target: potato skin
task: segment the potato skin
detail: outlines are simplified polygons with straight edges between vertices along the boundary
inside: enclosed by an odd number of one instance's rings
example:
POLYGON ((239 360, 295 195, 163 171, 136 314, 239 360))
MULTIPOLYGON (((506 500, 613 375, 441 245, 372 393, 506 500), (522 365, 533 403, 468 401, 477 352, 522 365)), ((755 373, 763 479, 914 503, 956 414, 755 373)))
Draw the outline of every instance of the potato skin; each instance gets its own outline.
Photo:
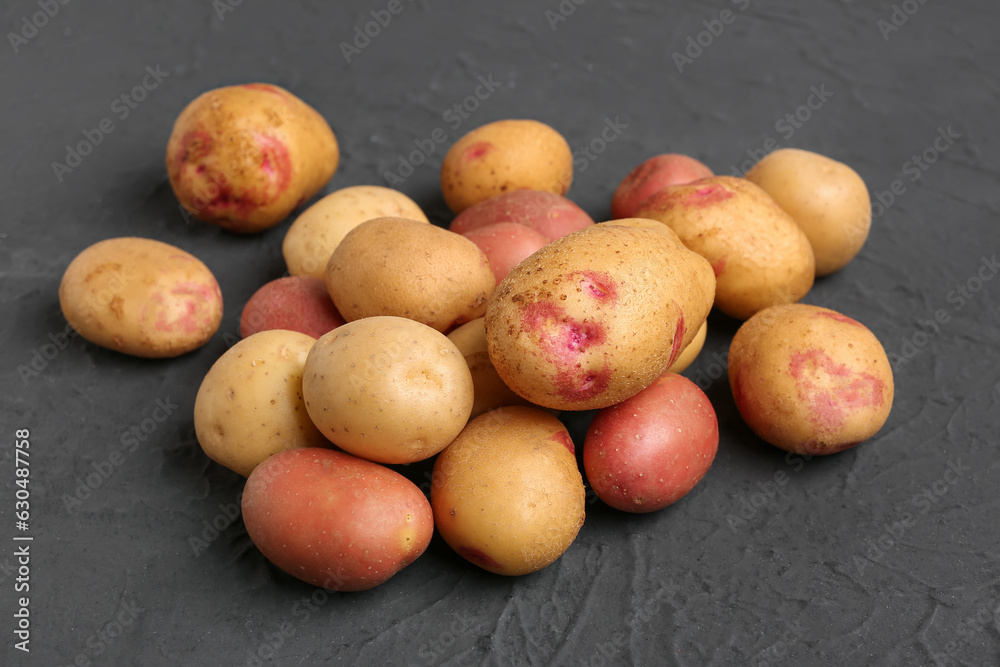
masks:
POLYGON ((320 199, 300 214, 288 229, 283 241, 282 252, 291 275, 308 275, 323 279, 330 256, 349 231, 367 220, 383 217, 400 217, 427 223, 428 219, 419 206, 403 193, 382 186, 353 186, 338 190, 320 199))
POLYGON ((339 147, 330 126, 318 112, 288 91, 270 84, 251 83, 211 90, 194 99, 178 116, 167 145, 166 165, 171 186, 183 207, 198 219, 236 232, 255 233, 276 225, 315 194, 333 175, 339 163, 339 147))
POLYGON ((497 283, 503 280, 513 267, 548 243, 548 239, 529 227, 514 222, 505 222, 475 228, 461 234, 475 243, 487 257, 491 266, 497 283))
POLYGON ((700 353, 707 337, 707 319, 699 329, 695 337, 684 349, 670 368, 669 371, 673 373, 680 374, 690 366, 700 353))
POLYGON ((222 296, 216 279, 206 265, 192 255, 172 245, 145 238, 121 237, 98 242, 83 250, 68 266, 60 283, 59 294, 60 305, 67 322, 85 339, 95 344, 130 355, 151 358, 175 357, 201 347, 215 334, 221 322, 223 310, 222 296))
POLYGON ((687 494, 700 482, 711 466, 718 448, 719 436, 717 417, 708 397, 690 380, 669 371, 630 399, 597 412, 588 430, 583 449, 583 459, 588 481, 599 498, 611 507, 633 513, 653 512, 672 504, 687 494))
POLYGON ((768 194, 749 181, 728 176, 718 176, 683 185, 671 186, 647 199, 636 213, 637 217, 654 219, 672 228, 687 247, 706 258, 711 264, 717 277, 716 306, 727 315, 743 320, 767 306, 798 301, 811 289, 815 275, 815 260, 808 239, 792 218, 780 208, 768 194))
POLYGON ((275 329, 284 329, 300 332, 316 338, 345 323, 330 298, 324 280, 308 276, 287 276, 266 283, 253 294, 243 309, 241 317, 241 336, 245 338, 258 332, 275 329))
POLYGON ((256 468, 247 481, 242 499, 242 514, 249 536, 264 556, 283 571, 310 584, 337 591, 363 591, 381 584, 418 558, 426 549, 433 534, 433 516, 429 503, 419 488, 403 476, 383 466, 332 450, 307 448, 286 451, 272 457, 256 468))
POLYGON ((475 229, 501 223, 517 223, 530 228, 551 241, 594 224, 594 220, 582 209, 570 200, 556 193, 536 190, 516 190, 501 194, 479 202, 460 213, 449 225, 450 230, 464 235, 475 229))
POLYGON ((853 319, 829 309, 803 304, 788 304, 765 309, 745 322, 736 333, 729 351, 729 381, 740 414, 759 437, 786 451, 811 455, 832 454, 852 447, 872 437, 888 419, 894 396, 892 371, 883 346, 867 327, 853 319))
POLYGON ((714 278, 708 262, 688 250, 670 234, 637 226, 600 223, 552 242, 515 267, 498 287, 488 303, 485 319, 489 356, 500 377, 512 390, 537 405, 562 410, 580 410, 606 407, 634 395, 667 370, 694 336, 710 310, 714 293, 714 278))
POLYGON ((490 411, 472 420, 455 441, 437 457, 432 477, 431 502, 438 532, 454 550, 472 563, 497 574, 516 576, 536 571, 550 565, 569 548, 583 524, 585 516, 585 491, 568 432, 558 419, 536 408, 516 406, 490 411))
POLYGON ((316 339, 305 334, 284 330, 271 330, 252 335, 237 343, 218 359, 203 379, 196 397, 194 411, 194 426, 199 443, 209 458, 245 477, 260 463, 276 453, 294 448, 330 446, 308 417, 302 395, 302 380, 306 358, 316 339))
POLYGON ((474 387, 474 404, 469 419, 473 419, 483 413, 503 406, 520 405, 530 405, 529 401, 519 396, 503 383, 489 359, 486 338, 484 318, 480 317, 458 327, 449 333, 447 337, 453 342, 463 355, 470 370, 474 387))
POLYGON ((825 276, 841 269, 859 253, 868 237, 871 221, 871 203, 867 187, 859 175, 847 165, 819 154, 799 149, 783 148, 769 153, 746 174, 746 178, 763 189, 796 221, 809 240, 816 259, 816 276, 825 276))
POLYGON ((442 228, 408 219, 386 217, 366 221, 348 233, 330 258, 326 271, 327 289, 339 311, 348 322, 372 316, 398 316, 415 320, 443 332, 483 315, 488 298, 496 286, 496 280, 485 254, 470 240, 442 228))
POLYGON ((632 170, 617 187, 613 195, 611 206, 612 217, 617 219, 633 217, 644 201, 653 195, 669 186, 687 183, 714 175, 711 169, 696 159, 680 154, 661 154, 649 158, 632 170))
POLYGON ((444 157, 440 175, 442 192, 447 205, 456 215, 477 203, 506 192, 522 189, 540 190, 565 195, 572 181, 573 157, 568 143, 554 128, 535 120, 513 119, 493 122, 472 130, 457 141, 444 157))
POLYGON ((401 317, 369 317, 349 323, 330 332, 318 340, 309 353, 304 370, 303 393, 309 416, 325 436, 349 453, 380 463, 409 463, 426 459, 442 450, 457 436, 468 420, 474 402, 474 387, 470 371, 460 351, 446 336, 428 326, 401 317))

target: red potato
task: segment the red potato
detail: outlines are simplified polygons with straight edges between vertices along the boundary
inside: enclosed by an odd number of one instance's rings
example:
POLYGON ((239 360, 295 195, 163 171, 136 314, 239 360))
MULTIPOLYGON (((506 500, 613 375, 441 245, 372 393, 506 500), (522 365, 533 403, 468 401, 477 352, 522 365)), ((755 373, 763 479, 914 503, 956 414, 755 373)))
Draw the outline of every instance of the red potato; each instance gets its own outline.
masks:
POLYGON ((243 519, 252 541, 268 560, 287 573, 311 584, 338 591, 361 591, 380 585, 425 552, 433 533, 433 515, 429 502, 417 486, 401 475, 383 466, 332 450, 316 448, 301 448, 276 454, 257 466, 247 481, 242 500, 243 519))
POLYGON ((611 206, 612 218, 619 219, 634 217, 636 212, 645 200, 669 186, 689 183, 696 180, 713 176, 711 169, 696 159, 680 154, 661 154, 648 159, 631 171, 615 190, 611 206))
POLYGON ((462 234, 477 245, 487 257, 498 283, 505 278, 512 268, 548 243, 548 239, 532 229, 521 224, 510 222, 505 222, 474 228, 462 234))
POLYGON ((267 283, 255 292, 244 307, 241 318, 241 336, 245 338, 261 331, 277 329, 284 329, 300 332, 318 339, 331 330, 346 323, 336 308, 327 291, 325 281, 311 276, 287 276, 267 283))
POLYGON ((688 378, 668 372, 644 390, 622 403, 600 410, 595 416, 586 435, 583 451, 584 468, 590 485, 601 500, 616 509, 636 513, 653 512, 674 503, 692 490, 709 470, 717 451, 719 436, 717 417, 708 397, 688 378))
POLYGON ((459 214, 451 223, 450 230, 464 235, 471 230, 495 224, 513 222, 529 227, 551 242, 570 233, 595 224, 593 219, 581 208, 565 197, 551 192, 532 190, 516 190, 479 202, 459 214))

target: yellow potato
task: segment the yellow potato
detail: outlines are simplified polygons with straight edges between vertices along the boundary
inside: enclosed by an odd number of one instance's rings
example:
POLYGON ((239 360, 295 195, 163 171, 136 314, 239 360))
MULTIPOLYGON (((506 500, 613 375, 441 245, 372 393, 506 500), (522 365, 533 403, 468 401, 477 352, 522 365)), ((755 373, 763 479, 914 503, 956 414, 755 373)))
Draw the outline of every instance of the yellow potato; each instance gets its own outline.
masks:
POLYGON ((290 275, 308 275, 323 279, 326 266, 332 253, 349 231, 361 223, 374 218, 385 217, 400 217, 425 222, 430 222, 419 206, 403 193, 382 186, 354 186, 338 190, 324 197, 305 210, 292 224, 285 235, 282 250, 290 275))
POLYGON ((366 221, 349 232, 330 257, 325 276, 328 291, 339 312, 348 322, 371 316, 398 316, 415 320, 443 332, 483 315, 488 298, 496 286, 495 277, 485 254, 469 239, 436 226, 408 219, 387 217, 366 221))
POLYGON ((484 318, 479 317, 451 331, 447 336, 463 354, 472 376, 474 387, 474 403, 470 418, 474 418, 485 412, 504 406, 517 405, 531 405, 529 401, 519 396, 503 383, 489 359, 486 338, 484 318))
POLYGON ((245 477, 249 476, 256 466, 272 455, 289 449, 330 446, 308 417, 302 394, 302 380, 306 358, 316 339, 298 332, 277 329, 260 332, 241 340, 216 361, 202 382, 195 401, 194 422, 197 438, 206 454, 213 460, 245 477))
POLYGON ((309 416, 326 437, 350 454, 380 463, 409 463, 425 459, 438 453, 456 437, 468 420, 473 404, 473 383, 469 368, 457 347, 442 333, 410 319, 384 316, 365 318, 343 325, 321 337, 310 352, 305 367, 303 392, 309 416))
POLYGON ((695 337, 683 350, 673 365, 669 368, 669 372, 679 374, 686 370, 698 356, 702 349, 707 336, 707 319, 699 329, 695 337))
POLYGON ((177 118, 167 146, 166 165, 171 186, 182 206, 196 218, 236 232, 255 233, 276 225, 320 190, 332 177, 339 163, 339 149, 335 136, 324 118, 305 102, 286 90, 270 84, 253 83, 210 90, 192 101, 177 118))
POLYGON ((786 148, 770 152, 746 174, 746 178, 763 189, 796 221, 809 240, 816 259, 816 276, 824 276, 841 269, 857 255, 867 239, 871 222, 871 203, 867 187, 859 175, 847 165, 816 153, 798 149, 786 148))
POLYGON ((563 136, 550 126, 535 120, 501 120, 476 128, 459 139, 446 154, 441 168, 441 186, 446 203, 453 212, 457 214, 477 203, 506 192, 521 189, 539 190, 565 195, 571 185, 573 161, 571 150, 563 136))
POLYGON ((522 575, 547 567, 569 548, 585 520, 585 490, 567 430, 556 417, 535 408, 516 406, 490 411, 472 420, 457 438, 436 459, 432 479, 431 503, 437 529, 448 544, 467 560, 489 571, 504 575, 522 575))
POLYGON ((744 323, 736 333, 729 351, 729 380, 739 412, 751 428, 763 439, 784 450, 809 455, 830 454, 852 447, 872 437, 888 419, 894 396, 893 374, 887 356, 880 342, 867 327, 853 319, 831 310, 804 304, 787 304, 762 310, 744 323))
POLYGON ((497 287, 487 306, 485 321, 489 356, 500 377, 515 392, 537 405, 562 410, 596 409, 616 404, 641 391, 675 363, 682 349, 692 341, 712 307, 715 283, 711 267, 705 259, 690 251, 664 231, 614 223, 603 223, 572 233, 547 245, 518 265, 497 287))
POLYGON ((216 279, 208 268, 194 256, 172 245, 145 238, 123 237, 99 242, 82 251, 66 269, 59 288, 60 306, 69 324, 85 339, 100 346, 135 356, 155 358, 178 356, 204 345, 219 328, 223 311, 222 296, 216 279))
POLYGON ((636 213, 637 217, 654 219, 673 229, 684 244, 710 262, 717 278, 716 305, 721 311, 735 318, 744 319, 767 306, 798 301, 811 289, 815 275, 815 260, 808 239, 792 218, 780 208, 768 194, 749 181, 728 176, 717 176, 682 185, 671 186, 645 200, 636 213))

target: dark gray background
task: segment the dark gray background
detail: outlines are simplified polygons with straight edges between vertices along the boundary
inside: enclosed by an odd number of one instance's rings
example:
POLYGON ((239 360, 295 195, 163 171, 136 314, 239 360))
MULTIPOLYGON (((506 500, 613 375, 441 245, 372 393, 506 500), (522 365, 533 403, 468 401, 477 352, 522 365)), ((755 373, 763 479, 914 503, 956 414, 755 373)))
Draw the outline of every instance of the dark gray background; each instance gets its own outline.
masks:
MULTIPOLYGON (((388 2, 264 1, 77 2, 67 4, 15 52, 8 36, 0 46, 0 153, 3 436, 0 458, 0 624, 5 664, 223 665, 236 664, 469 664, 864 665, 997 664, 1000 653, 1000 464, 997 457, 1000 393, 999 281, 982 262, 1000 251, 998 165, 998 18, 996 3, 959 0, 900 3, 891 33, 892 3, 770 1, 572 4, 558 1, 486 3, 402 0, 403 10, 348 64, 340 48, 388 2), (736 412, 719 363, 738 324, 713 314, 705 351, 687 374, 705 387, 719 415, 722 442, 714 466, 695 492, 671 508, 646 516, 624 515, 592 501, 580 536, 561 560, 539 573, 514 580, 488 574, 456 557, 438 537, 416 563, 372 592, 327 595, 277 571, 251 545, 240 520, 226 518, 242 488, 242 478, 208 461, 193 438, 192 405, 202 376, 235 339, 242 305, 259 286, 285 272, 279 246, 289 223, 249 238, 183 219, 167 182, 163 156, 173 120, 190 99, 212 87, 254 81, 274 82, 298 94, 330 120, 342 147, 341 167, 323 192, 357 184, 385 184, 383 174, 440 127, 449 137, 400 187, 442 225, 450 220, 439 191, 438 170, 445 148, 470 129, 496 119, 527 117, 550 123, 580 152, 615 118, 628 127, 578 170, 569 196, 598 220, 607 219, 613 187, 638 162, 658 152, 685 152, 726 174, 774 143, 816 150, 854 166, 876 198, 898 181, 893 203, 876 214, 868 244, 846 270, 818 282, 805 301, 839 310, 869 325, 893 356, 897 396, 889 422, 875 439, 853 450, 821 460, 797 460, 753 437, 736 412), (159 239, 190 251, 207 263, 220 282, 226 305, 221 331, 202 350, 159 362, 129 358, 76 339, 55 348, 65 324, 56 298, 59 279, 73 256, 95 241, 127 234, 159 239), (31 430, 31 656, 14 651, 14 434, 19 427, 31 430), (51 166, 106 117, 116 128, 61 182, 51 166), (673 58, 727 8, 733 21, 680 73, 673 58), (124 120, 115 99, 141 83, 148 65, 170 73, 124 120), (475 92, 480 75, 502 83, 458 128, 443 115, 475 92), (153 415, 158 399, 179 406, 132 452, 121 436, 153 415), (68 507, 64 498, 110 458, 120 463, 81 504, 68 507), (790 136, 785 116, 807 102, 814 86, 832 94, 790 136), (960 136, 923 171, 910 162, 949 128, 960 136), (920 328, 942 310, 944 325, 920 328), (207 524, 225 526, 214 540, 207 524), (956 287, 980 288, 962 298, 956 287)), ((35 0, 7 0, 0 11, 2 29, 18 33, 39 8, 35 0)), ((589 415, 567 417, 579 447, 589 415)), ((406 470, 416 483, 427 483, 428 464, 406 470)))

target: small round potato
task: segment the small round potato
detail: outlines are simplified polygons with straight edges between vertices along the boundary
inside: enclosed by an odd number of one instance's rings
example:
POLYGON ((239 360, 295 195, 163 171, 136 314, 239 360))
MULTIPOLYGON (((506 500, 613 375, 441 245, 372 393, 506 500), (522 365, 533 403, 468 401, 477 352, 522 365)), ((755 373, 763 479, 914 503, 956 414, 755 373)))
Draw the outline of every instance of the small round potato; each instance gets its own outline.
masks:
POLYGON ((308 414, 324 435, 344 450, 362 458, 382 463, 409 463, 429 458, 446 447, 467 423, 474 402, 474 386, 469 368, 458 348, 443 334, 414 320, 398 317, 368 317, 341 326, 320 338, 310 352, 306 362, 303 389, 308 414))
POLYGON ((855 320, 829 309, 803 304, 788 304, 765 309, 748 319, 736 333, 729 351, 729 380, 739 413, 758 436, 781 449, 802 454, 814 455, 835 453, 852 447, 870 438, 883 426, 890 412, 894 394, 893 375, 883 346, 869 329, 855 320))
POLYGON ((276 329, 254 334, 237 343, 218 359, 204 379, 197 394, 194 410, 194 424, 198 441, 209 458, 243 476, 248 476, 257 465, 277 452, 295 448, 330 446, 310 420, 303 401, 302 380, 306 358, 316 339, 298 332, 276 329))
POLYGON ((428 219, 419 206, 403 193, 382 186, 354 186, 338 190, 320 199, 298 216, 289 228, 283 241, 282 250, 290 275, 308 275, 322 279, 330 256, 349 231, 361 223, 374 218, 385 217, 400 217, 427 223, 428 219))
POLYGON ((339 311, 348 322, 371 316, 398 316, 415 320, 443 332, 484 314, 487 299, 496 287, 496 279, 485 254, 469 239, 436 226, 408 219, 386 217, 366 221, 348 233, 331 256, 326 271, 327 289, 339 311))
POLYGON ((685 245, 709 261, 717 277, 716 308, 733 317, 743 319, 768 306, 799 301, 811 288, 815 277, 815 260, 808 239, 792 218, 763 190, 747 180, 728 176, 717 176, 682 185, 671 186, 648 198, 636 213, 638 217, 657 220, 673 229, 685 245))
POLYGON ((480 227, 466 231, 462 235, 475 243, 486 255, 492 268, 497 284, 507 276, 512 268, 549 242, 547 238, 527 226, 511 222, 503 222, 480 227))
POLYGON ((867 187, 857 172, 845 164, 813 152, 785 147, 769 153, 746 174, 746 178, 766 191, 800 226, 809 240, 816 258, 816 276, 824 276, 841 269, 859 253, 868 236, 871 222, 871 203, 867 187))
POLYGON ((59 298, 62 311, 69 324, 85 339, 100 346, 135 356, 154 358, 178 356, 204 345, 220 327, 223 310, 222 295, 214 275, 199 259, 177 247, 151 239, 124 237, 98 242, 81 252, 66 269, 59 288, 59 298))
POLYGON ((573 158, 569 145, 563 136, 550 126, 535 120, 501 120, 476 128, 459 139, 444 157, 441 172, 441 186, 446 203, 453 212, 458 214, 477 203, 506 192, 522 189, 540 190, 565 195, 572 181, 573 158))
POLYGON ((632 217, 646 199, 669 186, 687 183, 714 175, 711 169, 696 159, 680 154, 662 154, 647 159, 628 174, 614 192, 611 207, 612 218, 620 219, 632 217))
POLYGON ((485 412, 504 406, 517 405, 531 405, 530 402, 516 394, 501 380, 488 355, 484 318, 480 317, 449 332, 448 337, 462 353, 470 369, 474 386, 474 402, 470 418, 474 418, 485 412))
POLYGON ((182 206, 196 218, 240 233, 255 233, 276 225, 320 190, 332 177, 339 163, 339 147, 330 126, 317 111, 288 91, 270 84, 253 83, 215 89, 200 95, 183 110, 177 119, 167 145, 166 165, 171 186, 182 206))
POLYGON ((517 576, 540 570, 558 559, 572 544, 585 520, 585 490, 567 430, 556 417, 535 408, 515 406, 490 411, 471 421, 454 442, 437 457, 432 478, 431 502, 437 529, 448 544, 465 559, 495 574, 517 576))
POLYGON ((245 338, 261 331, 276 329, 286 329, 303 333, 316 339, 345 322, 330 298, 323 280, 309 276, 287 276, 267 283, 255 292, 247 302, 241 316, 241 336, 245 338))
POLYGON ((530 228, 551 242, 556 239, 594 224, 594 220, 582 209, 566 197, 550 192, 534 190, 514 190, 482 201, 466 209, 451 222, 449 229, 463 235, 480 228, 502 223, 516 223, 530 228))

